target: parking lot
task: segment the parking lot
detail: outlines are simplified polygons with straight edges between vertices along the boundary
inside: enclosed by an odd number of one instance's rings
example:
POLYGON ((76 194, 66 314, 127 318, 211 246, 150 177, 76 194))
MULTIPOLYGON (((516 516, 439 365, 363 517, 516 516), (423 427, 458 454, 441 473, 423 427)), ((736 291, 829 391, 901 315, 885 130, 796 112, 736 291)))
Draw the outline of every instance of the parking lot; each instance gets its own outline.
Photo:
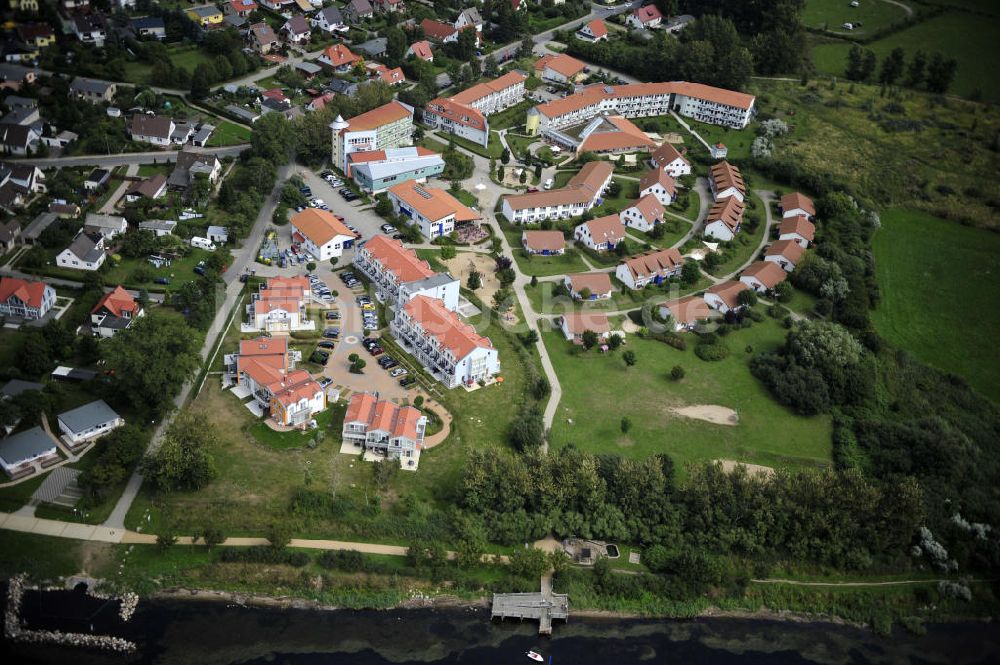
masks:
POLYGON ((311 171, 302 171, 300 174, 306 185, 310 187, 313 198, 321 198, 329 208, 331 213, 345 217, 345 223, 355 227, 361 232, 363 241, 381 233, 380 227, 386 221, 375 213, 370 204, 366 207, 360 199, 353 202, 348 202, 338 193, 338 189, 331 186, 317 174, 311 171))

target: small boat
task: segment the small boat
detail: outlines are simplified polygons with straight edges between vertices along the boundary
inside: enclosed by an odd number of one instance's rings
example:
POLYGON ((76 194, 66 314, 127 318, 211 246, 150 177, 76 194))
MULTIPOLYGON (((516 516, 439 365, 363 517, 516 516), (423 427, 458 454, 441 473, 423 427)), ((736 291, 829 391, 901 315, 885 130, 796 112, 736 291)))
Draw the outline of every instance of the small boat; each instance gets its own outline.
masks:
POLYGON ((525 655, 529 658, 535 661, 543 663, 544 659, 542 655, 534 651, 528 651, 525 655))

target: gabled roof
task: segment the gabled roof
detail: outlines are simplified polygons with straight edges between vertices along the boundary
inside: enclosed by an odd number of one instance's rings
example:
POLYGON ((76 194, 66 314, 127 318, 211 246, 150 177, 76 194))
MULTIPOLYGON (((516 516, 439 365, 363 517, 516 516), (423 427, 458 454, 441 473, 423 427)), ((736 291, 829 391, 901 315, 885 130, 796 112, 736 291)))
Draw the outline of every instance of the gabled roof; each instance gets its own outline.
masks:
POLYGON ((404 118, 413 116, 413 109, 397 100, 393 100, 384 105, 349 119, 346 131, 358 131, 371 130, 400 120, 404 118))
POLYGON ((349 402, 344 423, 365 423, 367 431, 385 431, 390 438, 406 438, 414 441, 419 437, 418 429, 419 421, 425 416, 417 409, 410 406, 400 406, 386 400, 378 400, 375 395, 366 392, 353 394, 349 402))
POLYGON ((718 221, 723 222, 731 231, 735 231, 742 221, 745 208, 744 204, 740 202, 738 198, 734 196, 729 196, 715 202, 711 207, 705 220, 706 224, 718 221))
POLYGON ((377 235, 369 240, 364 246, 365 250, 389 272, 396 276, 400 283, 414 282, 434 276, 435 272, 426 261, 419 259, 413 250, 407 248, 399 241, 384 235, 377 235))
POLYGON ((616 244, 625 238, 625 227, 621 221, 619 214, 615 213, 585 222, 580 226, 585 227, 589 232, 594 243, 599 244, 606 242, 616 244))
POLYGON ((727 308, 732 309, 739 306, 739 293, 750 288, 745 283, 735 280, 730 280, 713 285, 706 290, 706 294, 713 294, 718 296, 725 304, 727 308))
POLYGON ((343 24, 343 17, 340 9, 334 6, 329 6, 318 11, 315 15, 317 19, 323 17, 328 25, 339 25, 343 24))
POLYGON ((292 34, 298 35, 303 34, 309 34, 311 31, 310 25, 305 17, 301 15, 295 15, 287 21, 282 28, 292 34))
POLYGON ((449 350, 457 360, 464 358, 477 348, 492 349, 492 344, 489 338, 480 336, 473 327, 461 321, 456 313, 447 310, 440 299, 417 295, 404 305, 404 309, 411 318, 418 322, 428 336, 435 338, 442 347, 449 350))
POLYGON ((786 271, 776 263, 772 261, 761 260, 755 262, 748 267, 741 273, 740 277, 754 277, 768 289, 772 288, 786 279, 787 275, 786 271))
POLYGON ((677 248, 669 248, 629 258, 623 262, 635 278, 649 277, 664 271, 672 270, 677 266, 683 264, 684 260, 677 248))
POLYGON ((9 277, 0 277, 0 302, 8 302, 13 296, 29 307, 38 308, 42 306, 47 285, 43 282, 35 281, 30 281, 9 277))
POLYGON ((584 289, 588 289, 592 294, 604 294, 612 291, 612 284, 609 273, 605 272, 588 272, 584 273, 567 274, 566 277, 570 283, 571 290, 576 293, 581 293, 584 289))
POLYGON ((486 127, 486 121, 482 113, 473 107, 458 103, 452 99, 440 97, 428 102, 426 109, 432 113, 447 119, 456 124, 484 131, 486 127))
POLYGON ((794 241, 790 239, 778 240, 771 244, 769 248, 765 251, 765 256, 779 256, 784 258, 794 264, 798 263, 804 252, 804 248, 794 241))
POLYGON ((672 199, 676 194, 676 184, 674 178, 661 169, 653 169, 644 174, 640 179, 639 184, 639 190, 640 192, 655 184, 659 184, 669 193, 672 199))
POLYGON ((150 116, 142 113, 138 113, 131 116, 129 123, 130 133, 134 136, 154 137, 161 139, 169 139, 172 133, 174 123, 170 117, 154 115, 150 116))
POLYGON ((644 25, 657 19, 662 19, 663 16, 659 9, 654 5, 650 4, 634 10, 633 15, 644 25))
POLYGON ((719 192, 732 187, 745 196, 746 194, 746 188, 739 168, 731 164, 727 161, 723 160, 715 164, 711 167, 710 174, 714 187, 714 191, 719 192))
POLYGON ((69 89, 71 93, 83 92, 103 95, 110 88, 116 85, 115 83, 101 80, 82 77, 75 77, 72 81, 69 89))
POLYGON ((665 211, 664 207, 659 201, 655 194, 651 193, 642 197, 633 203, 630 207, 636 209, 643 217, 648 222, 652 222, 663 218, 665 211))
POLYGON ((132 194, 137 194, 149 198, 154 198, 167 183, 167 176, 164 174, 157 174, 148 178, 136 182, 129 188, 127 193, 132 194))
POLYGON ((83 261, 89 263, 97 262, 103 253, 103 239, 97 235, 96 237, 84 232, 77 235, 68 248, 71 253, 83 261))
POLYGON ((563 53, 557 54, 548 54, 541 57, 535 62, 534 66, 535 72, 540 72, 548 68, 568 78, 571 78, 582 72, 586 66, 583 62, 573 57, 563 53))
POLYGON ((9 436, 0 440, 0 456, 10 467, 25 461, 34 459, 56 449, 56 441, 37 425, 32 428, 9 436))
POLYGON ((326 57, 332 66, 337 67, 353 63, 361 59, 342 43, 338 43, 327 48, 323 51, 322 56, 326 57))
POLYGON ((806 212, 809 216, 815 216, 815 208, 812 200, 801 193, 795 192, 782 196, 780 202, 780 206, 783 211, 788 211, 797 209, 801 209, 806 212))
POLYGON ((442 41, 456 32, 455 26, 428 18, 426 18, 421 21, 420 25, 426 37, 440 41, 442 41))
POLYGON ((345 9, 360 15, 373 13, 373 8, 369 0, 350 0, 345 9))
POLYGON ((690 325, 702 320, 709 318, 710 312, 709 308, 702 297, 695 296, 689 296, 682 298, 668 301, 663 303, 662 307, 668 309, 674 321, 683 325, 690 325))
POLYGON ((563 315, 562 319, 569 332, 574 335, 581 335, 588 330, 603 335, 608 334, 611 330, 607 314, 600 312, 585 310, 586 311, 568 313, 563 315))
POLYGON ((507 195, 502 198, 515 210, 520 210, 530 208, 563 205, 582 204, 592 201, 597 195, 600 188, 613 172, 613 166, 606 161, 593 161, 585 164, 581 170, 568 181, 566 186, 559 189, 514 195, 507 195))
POLYGON ((389 188, 388 192, 395 196, 421 215, 433 222, 454 215, 456 222, 470 221, 480 219, 481 215, 467 207, 443 189, 427 187, 413 180, 409 180, 389 188))
POLYGON ((804 216, 798 215, 783 220, 779 228, 779 236, 789 234, 796 234, 802 237, 809 242, 813 241, 815 233, 815 225, 804 216))
POLYGON ((526 81, 528 78, 518 71, 511 71, 495 79, 478 84, 456 94, 451 99, 459 104, 470 105, 483 98, 491 94, 505 90, 518 84, 526 81))
POLYGON ((405 83, 406 79, 402 69, 399 67, 392 69, 384 68, 379 71, 378 77, 381 81, 389 85, 397 85, 405 83))
POLYGON ((249 29, 255 40, 260 44, 269 44, 277 41, 277 36, 272 27, 267 23, 262 21, 251 25, 249 29))
POLYGON ((58 415, 58 420, 73 433, 83 432, 91 428, 121 418, 105 401, 99 399, 77 408, 65 412, 58 415))
POLYGON ((536 110, 547 117, 553 118, 591 106, 599 105, 603 101, 611 99, 623 99, 656 95, 682 94, 686 96, 744 109, 749 109, 754 103, 754 96, 738 92, 701 84, 677 81, 671 82, 637 83, 609 86, 605 84, 595 84, 587 86, 573 95, 558 99, 536 106, 536 110))
POLYGON ((420 40, 410 45, 409 49, 415 57, 425 60, 431 60, 433 57, 433 51, 430 42, 426 40, 420 40))
POLYGON ((651 154, 651 160, 661 168, 663 165, 671 163, 678 159, 689 165, 690 163, 677 149, 675 146, 668 142, 665 142, 651 154))
POLYGON ((607 35, 608 31, 603 20, 599 19, 595 19, 584 25, 595 39, 603 37, 607 35))
POLYGON ((103 296, 97 303, 90 313, 94 314, 106 309, 112 315, 118 317, 122 317, 127 313, 134 316, 139 311, 140 307, 136 300, 119 284, 115 289, 103 296))
POLYGON ((529 249, 535 251, 555 251, 565 249, 565 240, 562 232, 554 230, 526 230, 522 232, 523 244, 529 249))
POLYGON ((354 238, 353 234, 342 222, 327 211, 316 208, 307 208, 291 217, 291 222, 301 233, 318 246, 322 246, 339 236, 354 238))
POLYGON ((585 137, 578 149, 581 152, 587 151, 600 152, 618 150, 641 150, 655 148, 655 143, 642 130, 629 120, 622 116, 605 116, 603 123, 585 137))

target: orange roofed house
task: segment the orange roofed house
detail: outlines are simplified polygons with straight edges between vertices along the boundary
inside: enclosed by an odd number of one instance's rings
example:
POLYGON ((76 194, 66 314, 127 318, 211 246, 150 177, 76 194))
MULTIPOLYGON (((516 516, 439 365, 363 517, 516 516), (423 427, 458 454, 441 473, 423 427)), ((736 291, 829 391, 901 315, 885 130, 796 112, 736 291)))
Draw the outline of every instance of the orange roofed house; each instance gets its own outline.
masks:
POLYGON ((488 143, 489 131, 488 116, 515 105, 524 99, 526 76, 516 70, 505 74, 496 79, 475 85, 449 98, 440 97, 430 101, 426 106, 424 114, 425 124, 470 140, 485 147, 488 143))
POLYGON ((27 320, 36 320, 44 317, 56 301, 56 292, 52 287, 42 282, 25 280, 8 277, 0 277, 0 316, 17 318, 27 320))
POLYGON ((779 265, 772 261, 761 260, 753 263, 742 272, 740 276, 740 281, 759 293, 765 293, 774 289, 775 287, 786 279, 787 275, 786 271, 779 265))
POLYGON ((322 411, 326 405, 323 389, 305 370, 295 370, 295 364, 300 358, 299 352, 288 349, 288 339, 284 337, 262 337, 254 339, 241 340, 238 353, 225 355, 226 368, 237 384, 232 391, 241 399, 250 396, 254 399, 248 406, 257 415, 270 415, 278 424, 292 426, 305 424, 313 415, 322 411))
POLYGON ((580 345, 583 341, 584 332, 590 331, 596 333, 600 343, 604 343, 611 335, 625 337, 622 332, 612 330, 606 313, 587 310, 577 311, 578 312, 567 313, 560 317, 560 328, 566 340, 580 345))
POLYGON ((597 300, 610 298, 612 293, 612 285, 609 273, 602 272, 581 273, 569 274, 564 277, 564 285, 574 299, 597 300))
POLYGON ((323 66, 327 67, 335 72, 343 73, 349 71, 362 58, 355 54, 344 44, 338 43, 326 48, 317 59, 317 63, 323 66))
POLYGON ((669 248, 632 257, 617 266, 615 274, 618 279, 629 288, 635 290, 641 289, 650 284, 658 285, 670 278, 680 276, 684 260, 676 248, 669 248))
POLYGON ((528 254, 537 254, 545 256, 554 255, 562 255, 565 251, 565 240, 562 232, 555 230, 524 230, 522 234, 521 242, 524 249, 528 254))
POLYGON ((710 309, 704 299, 698 296, 688 296, 683 298, 667 301, 659 307, 660 316, 669 316, 673 324, 674 331, 687 331, 694 330, 700 322, 708 319, 710 315, 710 309))
POLYGON ((108 338, 120 331, 128 328, 133 322, 144 314, 143 307, 120 285, 100 299, 91 312, 91 330, 94 337, 108 338))
POLYGON ((458 308, 459 296, 459 282, 449 274, 435 272, 427 262, 417 257, 413 249, 404 247, 401 242, 384 235, 376 235, 355 251, 353 266, 367 277, 375 288, 377 299, 397 309, 413 298, 419 295, 440 299, 446 309, 453 311, 458 308))
POLYGON ((587 162, 562 188, 523 194, 508 195, 502 196, 502 213, 513 223, 533 222, 548 219, 562 219, 579 216, 600 203, 604 192, 611 183, 613 171, 613 166, 607 162, 601 161, 587 162))
POLYGON ((582 79, 585 75, 584 71, 587 66, 581 61, 566 54, 547 54, 537 60, 534 65, 535 73, 540 78, 561 83, 575 83, 582 79))
POLYGON ((443 189, 427 187, 414 181, 407 181, 389 188, 388 197, 393 205, 394 212, 402 215, 417 225, 422 233, 429 241, 451 234, 458 225, 470 223, 481 219, 481 214, 464 205, 443 189))
POLYGON ((730 280, 713 285, 706 290, 703 297, 707 305, 713 309, 717 310, 724 314, 732 310, 737 310, 743 307, 740 303, 740 293, 749 289, 749 287, 745 282, 730 280))
POLYGON ((315 329, 315 323, 306 315, 306 305, 311 295, 311 287, 306 277, 301 275, 294 277, 273 277, 268 279, 252 297, 251 303, 246 306, 248 320, 241 326, 241 332, 288 332, 315 329))
POLYGON ((460 385, 471 386, 480 381, 488 381, 500 372, 498 353, 488 338, 479 335, 473 327, 461 321, 457 314, 446 309, 441 300, 419 294, 404 305, 397 313, 391 324, 392 335, 432 376, 449 389, 460 385))
POLYGON ((413 406, 401 406, 385 400, 379 400, 376 394, 365 392, 351 395, 342 429, 342 452, 356 453, 363 452, 366 460, 376 459, 380 456, 390 459, 399 459, 403 469, 415 471, 423 443, 428 418, 413 406))
POLYGON ((331 258, 340 257, 344 249, 352 245, 356 236, 342 222, 329 212, 318 208, 307 208, 291 217, 292 235, 293 241, 300 243, 311 255, 321 261, 325 261, 331 258))
POLYGON ((332 161, 335 166, 346 173, 348 169, 348 155, 357 152, 375 151, 408 146, 412 141, 414 108, 395 99, 381 106, 347 120, 339 116, 329 125, 332 132, 332 161))

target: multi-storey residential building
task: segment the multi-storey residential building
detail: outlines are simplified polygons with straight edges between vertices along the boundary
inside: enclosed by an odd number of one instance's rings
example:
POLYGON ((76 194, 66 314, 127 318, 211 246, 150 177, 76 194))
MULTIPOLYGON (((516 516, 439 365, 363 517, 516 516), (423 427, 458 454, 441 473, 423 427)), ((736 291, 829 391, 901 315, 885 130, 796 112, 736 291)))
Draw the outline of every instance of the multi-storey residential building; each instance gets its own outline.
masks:
POLYGON ((622 115, 629 118, 664 115, 672 111, 702 122, 736 128, 743 128, 748 124, 753 114, 755 97, 750 95, 696 83, 678 82, 638 83, 613 86, 598 84, 585 87, 576 94, 535 106, 527 112, 526 126, 528 133, 548 135, 568 126, 584 122, 600 114, 622 115))
POLYGON ((612 180, 613 168, 608 162, 593 161, 586 164, 563 188, 502 197, 502 212, 512 223, 521 223, 539 221, 547 219, 561 219, 579 216, 600 203, 602 195, 612 180))
POLYGON ((332 162, 346 174, 348 164, 346 156, 352 153, 410 146, 413 128, 413 108, 398 101, 391 102, 346 121, 339 115, 330 126, 332 133, 332 162))
POLYGON ((419 295, 407 302, 397 313, 391 324, 392 335, 432 376, 449 389, 460 385, 472 386, 477 382, 489 380, 500 372, 498 353, 488 338, 480 336, 470 325, 463 323, 455 313, 448 310, 440 299, 419 295))
POLYGON ((252 396, 259 415, 268 415, 281 425, 292 426, 302 425, 326 407, 326 399, 322 388, 307 371, 295 369, 295 363, 301 359, 301 353, 288 349, 288 339, 284 337, 262 337, 255 339, 241 340, 238 353, 225 355, 226 370, 233 375, 238 385, 245 391, 244 396, 252 396))
POLYGON ((246 307, 247 321, 241 328, 243 332, 288 332, 302 330, 313 330, 316 324, 307 316, 306 307, 311 292, 308 280, 303 276, 295 277, 273 277, 268 279, 252 297, 251 301, 246 307))
POLYGON ((650 284, 660 284, 670 278, 680 276, 684 260, 676 248, 670 248, 636 256, 626 260, 616 268, 616 277, 629 288, 635 290, 641 289, 650 284))
POLYGON ((292 228, 292 239, 302 245, 308 253, 322 261, 341 256, 344 249, 350 247, 356 238, 347 226, 328 211, 316 208, 306 208, 293 216, 290 221, 292 228))
POLYGON ((355 446, 359 452, 371 452, 385 457, 408 462, 413 469, 420 454, 426 429, 427 417, 414 407, 397 405, 385 400, 379 400, 377 395, 365 392, 352 394, 342 428, 342 442, 355 446))
POLYGON ((473 86, 449 98, 436 98, 427 104, 424 114, 424 122, 432 127, 446 131, 484 146, 488 145, 489 129, 487 116, 515 105, 524 99, 526 76, 520 72, 513 71, 493 80, 473 86))
POLYGON ((43 282, 31 281, 8 277, 0 277, 0 316, 8 316, 28 320, 36 320, 44 317, 56 301, 56 293, 54 289, 43 282))
POLYGON ((577 226, 574 230, 574 239, 583 245, 596 251, 610 251, 625 239, 625 227, 619 215, 615 213, 585 222, 577 226))
POLYGON ((382 235, 377 235, 358 248, 354 256, 353 264, 358 271, 365 275, 375 288, 377 298, 397 309, 413 298, 419 295, 440 299, 446 309, 453 311, 457 310, 459 297, 459 282, 449 274, 433 272, 428 263, 418 258, 413 250, 405 248, 401 242, 382 235))
POLYGON ((144 315, 144 311, 140 303, 135 300, 120 284, 113 290, 102 297, 91 311, 91 333, 96 337, 108 338, 120 331, 129 328, 135 320, 144 315))
POLYGON ((481 215, 460 202, 443 189, 426 187, 413 181, 408 181, 394 186, 388 189, 388 198, 392 202, 394 211, 406 217, 418 225, 422 234, 430 240, 449 235, 459 224, 468 223, 481 219, 481 215))
POLYGON ((709 181, 714 200, 718 201, 727 197, 737 197, 742 204, 746 196, 746 188, 739 168, 726 161, 720 161, 712 166, 710 170, 709 181))
POLYGON ((411 181, 423 183, 430 177, 439 175, 443 172, 445 164, 440 155, 424 147, 419 146, 351 153, 348 157, 348 169, 346 173, 363 190, 371 194, 382 193, 394 185, 404 182, 411 181))
POLYGON ((714 202, 705 220, 704 236, 723 241, 731 241, 740 230, 745 207, 743 203, 735 196, 730 196, 714 202))

